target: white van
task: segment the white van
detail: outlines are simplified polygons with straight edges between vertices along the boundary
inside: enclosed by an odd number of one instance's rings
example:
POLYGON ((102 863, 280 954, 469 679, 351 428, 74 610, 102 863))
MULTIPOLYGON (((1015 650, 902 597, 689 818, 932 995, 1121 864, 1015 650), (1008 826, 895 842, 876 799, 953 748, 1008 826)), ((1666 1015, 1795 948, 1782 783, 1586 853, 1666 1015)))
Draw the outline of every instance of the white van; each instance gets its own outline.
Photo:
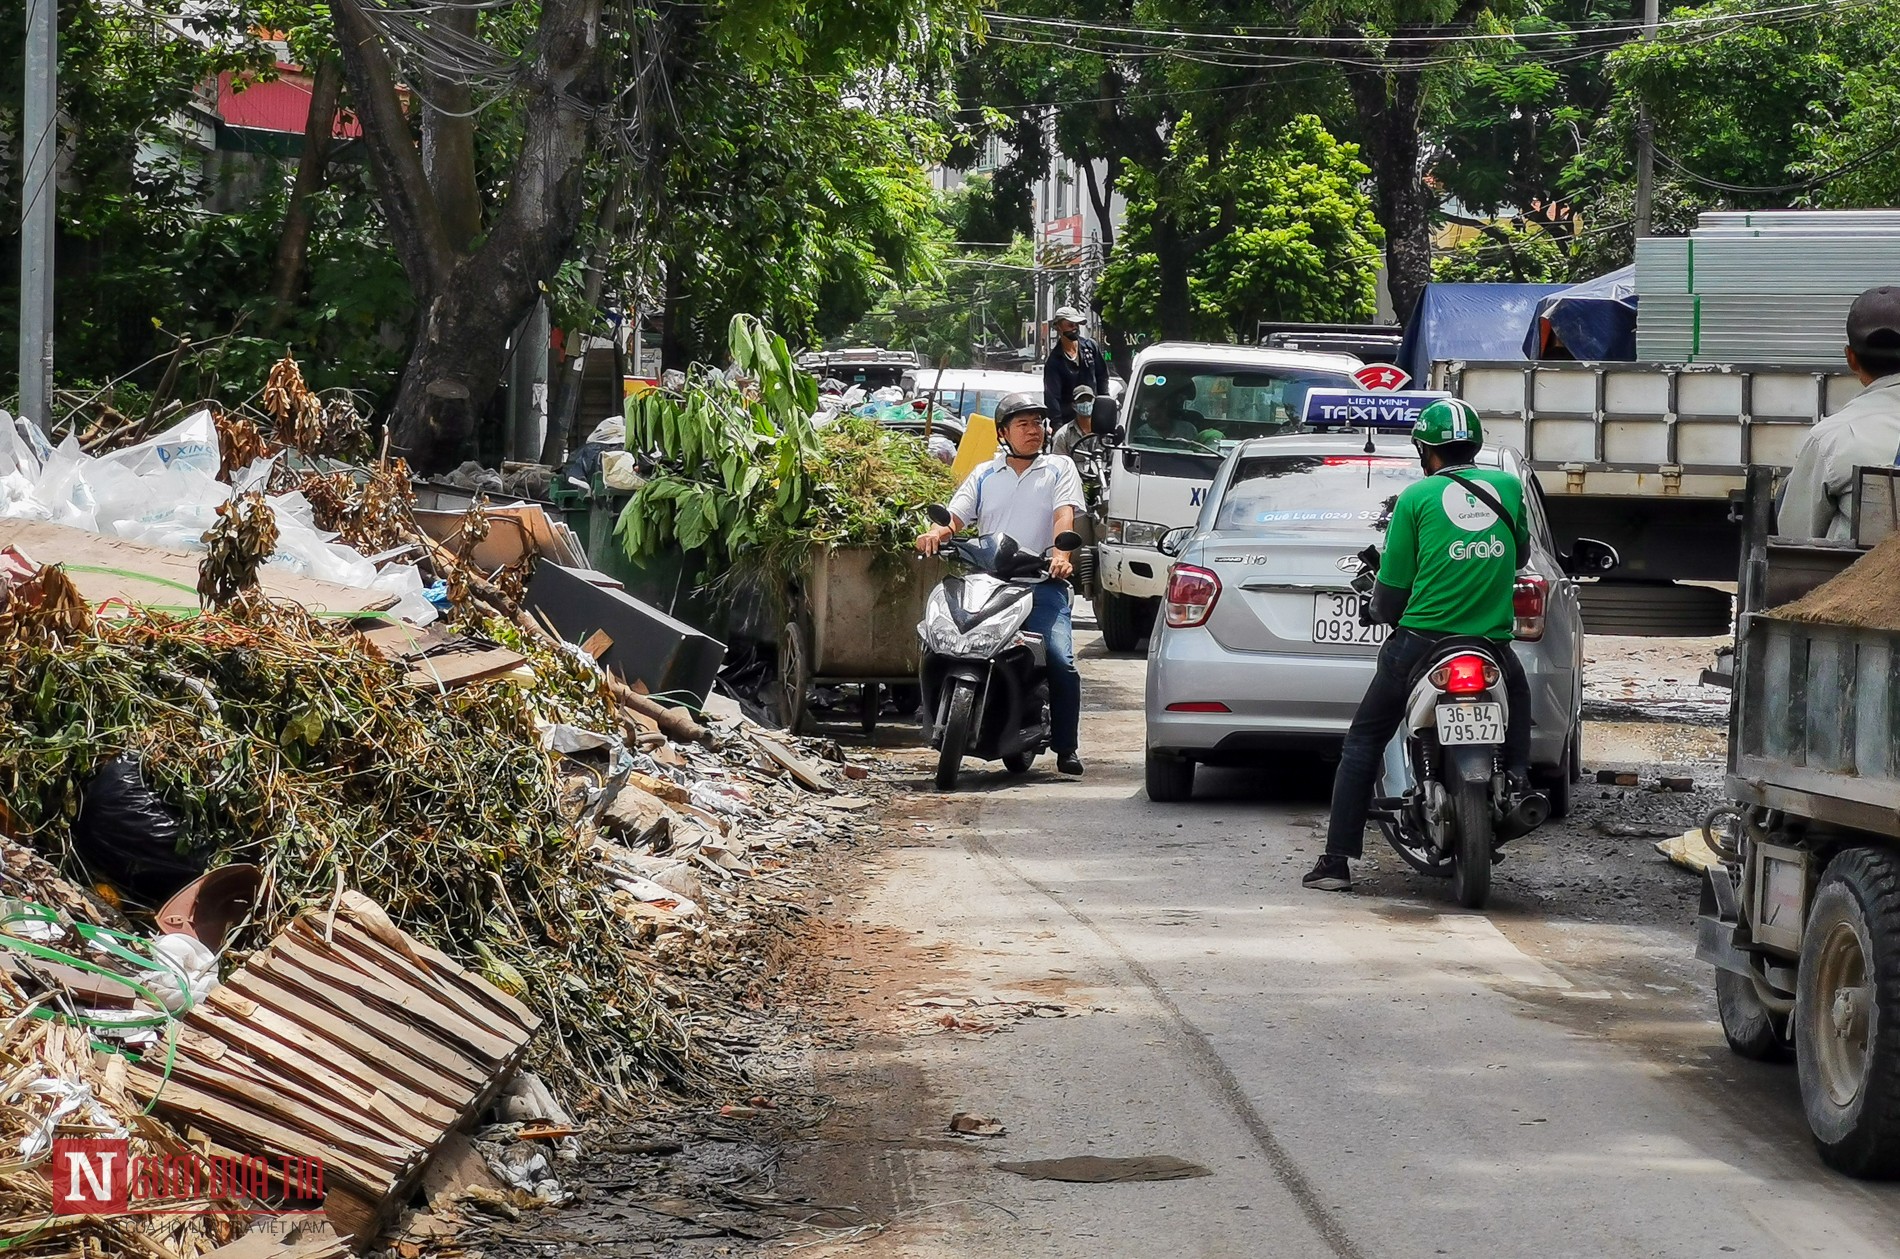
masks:
POLYGON ((1173 528, 1194 523, 1221 459, 1240 441, 1298 431, 1309 388, 1356 388, 1350 374, 1363 364, 1349 355, 1216 344, 1162 342, 1136 355, 1120 417, 1125 436, 1109 462, 1106 519, 1097 549, 1095 611, 1108 649, 1129 652, 1149 632, 1166 586, 1169 562, 1157 548, 1162 535, 1173 528))

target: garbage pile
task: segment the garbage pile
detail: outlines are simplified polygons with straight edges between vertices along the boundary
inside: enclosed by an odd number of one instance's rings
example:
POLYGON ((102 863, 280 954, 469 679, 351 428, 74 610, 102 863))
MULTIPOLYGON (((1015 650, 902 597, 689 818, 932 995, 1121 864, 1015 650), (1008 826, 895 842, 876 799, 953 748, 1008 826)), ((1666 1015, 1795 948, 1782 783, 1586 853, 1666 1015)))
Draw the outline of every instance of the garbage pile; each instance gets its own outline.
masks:
MULTIPOLYGON (((693 709, 666 705, 602 663, 605 634, 569 642, 527 597, 536 555, 496 570, 474 562, 488 527, 479 501, 447 543, 420 528, 400 460, 358 461, 366 445, 343 418, 311 411, 288 371, 272 373, 280 416, 270 430, 216 411, 117 451, 32 441, 31 425, 5 426, 40 467, 17 458, 0 509, 0 989, 0 1248, 27 1254, 196 1255, 243 1232, 247 1215, 64 1216, 50 1210, 46 1130, 126 1135, 154 1158, 222 1148, 279 1162, 321 1147, 333 1181, 322 1209, 358 1250, 392 1224, 451 1139, 531 1081, 547 1101, 523 1132, 570 1138, 569 1116, 628 1114, 655 1098, 749 1096, 744 1011, 759 1005, 768 982, 762 936, 802 914, 801 855, 852 835, 872 798, 839 793, 857 770, 749 722, 715 696, 693 709), (97 535, 111 562, 51 562, 80 539, 97 535)), ((531 1153, 496 1171, 504 1182, 556 1191, 547 1160, 531 1153)), ((289 1210, 308 1189, 287 1175, 251 1189, 289 1210)))

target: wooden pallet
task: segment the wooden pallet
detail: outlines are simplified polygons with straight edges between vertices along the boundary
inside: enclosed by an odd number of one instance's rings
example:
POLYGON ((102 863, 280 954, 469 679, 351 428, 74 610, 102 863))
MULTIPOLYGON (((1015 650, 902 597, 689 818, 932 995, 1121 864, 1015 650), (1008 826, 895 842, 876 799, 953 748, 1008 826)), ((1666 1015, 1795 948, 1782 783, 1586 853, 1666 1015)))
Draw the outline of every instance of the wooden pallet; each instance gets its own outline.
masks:
POLYGON ((152 1052, 130 1073, 131 1090, 157 1100, 156 1109, 203 1132, 216 1147, 266 1158, 274 1170, 282 1158, 321 1159, 325 1191, 324 1210, 337 1234, 362 1249, 399 1211, 447 1136, 483 1110, 515 1071, 540 1021, 530 1010, 440 952, 396 930, 373 901, 345 892, 334 914, 304 914, 184 1017, 167 1073, 164 1053, 152 1052))

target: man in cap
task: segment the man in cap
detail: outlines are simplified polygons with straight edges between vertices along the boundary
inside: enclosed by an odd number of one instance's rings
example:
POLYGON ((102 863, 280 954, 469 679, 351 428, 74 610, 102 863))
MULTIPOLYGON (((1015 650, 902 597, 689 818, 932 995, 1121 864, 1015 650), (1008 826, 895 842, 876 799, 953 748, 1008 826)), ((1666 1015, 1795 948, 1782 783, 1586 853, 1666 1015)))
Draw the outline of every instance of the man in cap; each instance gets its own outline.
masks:
POLYGON ((1092 419, 1096 396, 1092 388, 1085 385, 1075 388, 1072 398, 1072 419, 1058 428, 1052 440, 1053 453, 1073 460, 1075 447, 1087 436, 1093 432, 1092 419))
POLYGON ((1805 436, 1783 491, 1776 532, 1786 537, 1852 540, 1857 491, 1857 466, 1893 466, 1900 458, 1900 286, 1882 286, 1864 291, 1852 304, 1846 322, 1846 363, 1865 388, 1839 410, 1816 423, 1805 436))
POLYGON ((1106 360, 1099 344, 1081 335, 1084 317, 1081 311, 1071 305, 1057 309, 1052 320, 1056 340, 1045 366, 1045 402, 1051 422, 1058 429, 1075 418, 1074 396, 1078 387, 1088 386, 1092 397, 1106 395, 1109 390, 1106 360))

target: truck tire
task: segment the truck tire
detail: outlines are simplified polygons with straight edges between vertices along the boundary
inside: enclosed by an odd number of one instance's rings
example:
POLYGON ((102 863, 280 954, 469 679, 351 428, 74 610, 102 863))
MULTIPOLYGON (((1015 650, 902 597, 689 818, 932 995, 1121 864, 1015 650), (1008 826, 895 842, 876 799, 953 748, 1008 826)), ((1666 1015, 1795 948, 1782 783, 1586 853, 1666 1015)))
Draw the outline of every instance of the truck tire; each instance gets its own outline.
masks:
MULTIPOLYGON (((1112 652, 1132 652, 1137 648, 1146 628, 1143 624, 1143 605, 1149 601, 1104 591, 1093 601, 1105 647, 1112 652)), ((1152 613, 1148 618, 1148 625, 1152 626, 1152 613)))
POLYGON ((1854 847, 1837 854, 1822 876, 1804 930, 1797 982, 1794 1035, 1803 1107, 1822 1159, 1837 1170, 1860 1178, 1885 1179, 1900 1176, 1900 855, 1881 848, 1854 847))
POLYGON ((1761 1062, 1785 1063, 1794 1060, 1793 1046, 1786 1036, 1785 1020, 1776 1018, 1762 1002, 1754 979, 1722 968, 1715 973, 1715 990, 1719 1017, 1725 1037, 1732 1051, 1740 1057, 1761 1062))
POLYGON ((1489 785, 1482 783, 1459 783, 1454 796, 1454 810, 1457 829, 1452 880, 1454 896, 1465 909, 1482 909, 1487 901, 1490 888, 1494 845, 1494 830, 1489 785))
POLYGON ((1185 801, 1191 798, 1196 769, 1196 763, 1186 758, 1171 756, 1149 748, 1145 758, 1145 791, 1152 802, 1169 803, 1185 801))
POLYGON ((949 791, 955 788, 970 736, 974 705, 974 685, 965 678, 953 682, 953 689, 947 699, 935 781, 940 790, 949 791))

